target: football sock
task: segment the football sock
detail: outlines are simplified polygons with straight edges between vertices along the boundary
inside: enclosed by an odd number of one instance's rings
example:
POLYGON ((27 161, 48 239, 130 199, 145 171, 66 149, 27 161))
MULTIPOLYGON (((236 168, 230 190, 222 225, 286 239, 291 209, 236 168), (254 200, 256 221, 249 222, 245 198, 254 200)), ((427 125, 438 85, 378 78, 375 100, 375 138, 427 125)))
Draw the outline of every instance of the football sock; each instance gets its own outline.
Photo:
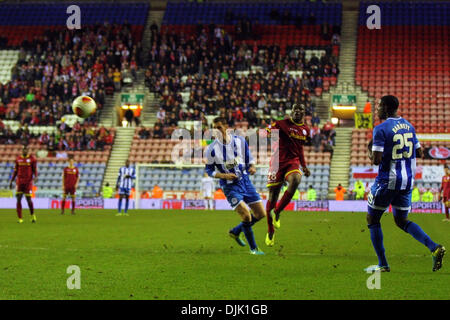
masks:
POLYGON ((125 200, 125 208, 124 212, 127 213, 129 205, 129 199, 128 196, 125 200))
MULTIPOLYGON (((239 223, 237 226, 232 229, 231 228, 231 232, 237 235, 239 235, 243 230, 243 226, 244 222, 239 223)), ((254 225, 255 223, 259 221, 252 213, 251 215, 252 219, 251 222, 249 222, 250 227, 254 225)))
POLYGON ((283 195, 283 196, 280 201, 276 207, 274 211, 277 215, 288 205, 291 200, 293 196, 293 194, 288 191, 290 190, 286 190, 283 195))
POLYGON ((17 213, 19 219, 22 219, 22 206, 21 201, 17 201, 16 207, 17 213))
POLYGON ((209 209, 212 209, 210 210, 214 209, 214 202, 211 198, 209 201, 209 209))
POLYGON ((446 218, 449 219, 449 210, 450 208, 448 207, 446 207, 445 210, 446 218))
POLYGON ((118 205, 118 212, 121 213, 122 202, 122 198, 120 197, 119 196, 118 205))
POLYGON ((72 212, 76 211, 75 210, 75 206, 76 202, 75 204, 75 198, 72 198, 72 212))
POLYGON ((268 232, 270 233, 274 233, 274 228, 272 220, 272 217, 270 216, 270 212, 276 205, 276 201, 272 201, 268 200, 266 204, 266 208, 268 227, 268 232))
POLYGON ((209 209, 209 204, 208 200, 204 200, 204 204, 206 209, 209 209))
POLYGON ((423 244, 432 252, 436 249, 438 245, 434 242, 431 239, 421 228, 420 226, 411 221, 409 221, 406 225, 404 229, 407 233, 411 234, 415 239, 423 244))
POLYGON ((243 222, 242 225, 242 229, 249 245, 251 250, 253 250, 257 248, 256 243, 254 237, 253 230, 252 232, 251 222, 243 222))
POLYGON ((370 232, 371 240, 379 261, 379 266, 388 266, 388 264, 385 255, 385 249, 383 243, 383 235, 381 227, 382 226, 379 223, 375 224, 368 225, 370 232))
POLYGON ((67 200, 63 199, 61 205, 61 210, 63 213, 65 209, 65 205, 66 201, 67 200))

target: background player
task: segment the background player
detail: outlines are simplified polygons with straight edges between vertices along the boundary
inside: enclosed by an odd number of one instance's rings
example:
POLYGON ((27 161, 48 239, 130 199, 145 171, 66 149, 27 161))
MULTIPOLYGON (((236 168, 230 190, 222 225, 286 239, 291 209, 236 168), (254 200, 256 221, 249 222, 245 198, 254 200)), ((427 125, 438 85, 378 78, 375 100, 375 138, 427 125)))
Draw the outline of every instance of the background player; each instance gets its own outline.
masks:
POLYGON ((379 165, 378 175, 368 197, 368 211, 367 220, 373 245, 379 260, 379 265, 369 267, 365 271, 374 271, 389 272, 390 268, 386 259, 380 220, 386 209, 392 204, 394 220, 397 226, 423 244, 431 251, 433 262, 433 271, 439 270, 442 265, 442 261, 445 251, 444 247, 432 241, 430 237, 415 223, 407 219, 411 204, 411 196, 416 169, 416 155, 422 158, 422 151, 413 126, 406 120, 396 115, 399 104, 397 97, 391 96, 383 96, 380 101, 377 112, 380 120, 386 120, 373 129, 373 142, 369 143, 369 157, 375 165, 379 165))
POLYGON ((14 171, 9 184, 10 189, 12 189, 12 182, 16 179, 16 192, 17 202, 16 206, 17 214, 19 219, 19 223, 23 223, 22 214, 22 205, 21 203, 22 197, 25 193, 26 201, 27 201, 31 216, 31 222, 36 223, 36 215, 34 214, 34 210, 33 203, 31 199, 32 188, 33 178, 35 183, 37 180, 37 161, 33 155, 29 154, 28 148, 25 144, 22 150, 22 154, 16 159, 14 171))
POLYGON ((280 120, 273 123, 267 129, 270 135, 272 129, 278 129, 279 135, 278 143, 271 158, 268 179, 269 196, 266 207, 268 226, 268 233, 265 241, 268 246, 274 246, 274 226, 280 228, 280 212, 288 205, 299 186, 303 172, 306 177, 310 176, 310 172, 308 168, 304 157, 303 146, 309 136, 309 128, 305 125, 303 121, 305 114, 305 106, 301 104, 295 104, 292 106, 291 117, 288 119, 280 120), (282 185, 286 180, 288 183, 288 187, 278 204, 277 203, 282 185), (301 164, 302 172, 300 169, 301 164))
POLYGON ((265 211, 260 197, 250 180, 248 174, 252 175, 257 172, 247 143, 243 137, 227 134, 228 126, 226 120, 221 118, 215 118, 213 124, 216 138, 208 147, 206 151, 207 157, 206 171, 210 177, 220 179, 220 184, 228 201, 233 209, 240 215, 242 222, 234 228, 229 231, 229 235, 237 241, 239 245, 244 246, 245 244, 239 237, 242 230, 250 247, 250 253, 258 255, 264 254, 256 245, 252 228, 254 224, 265 216, 265 211), (253 210, 254 215, 250 213, 247 205, 253 210))
POLYGON ((73 155, 69 155, 69 166, 65 168, 64 167, 62 181, 63 190, 62 203, 61 214, 64 214, 65 209, 66 197, 68 195, 70 195, 72 199, 72 204, 71 213, 75 215, 75 195, 79 180, 79 173, 78 169, 74 165, 74 159, 73 155))
POLYGON ((215 188, 214 179, 209 176, 207 172, 205 172, 203 177, 202 180, 202 188, 201 193, 202 191, 202 196, 204 199, 205 204, 205 208, 206 210, 210 209, 214 209, 214 205, 213 194, 215 188))
POLYGON ((119 173, 118 178, 116 184, 116 192, 119 191, 118 212, 115 216, 122 216, 122 199, 125 199, 124 215, 128 216, 129 197, 131 190, 133 186, 133 181, 136 177, 135 169, 130 166, 129 160, 126 160, 125 166, 124 166, 119 169, 119 173))
POLYGON ((446 218, 442 220, 445 221, 450 222, 449 214, 450 202, 450 169, 447 164, 444 166, 445 174, 442 179, 442 183, 441 185, 439 197, 439 201, 443 201, 445 208, 445 212, 446 218))

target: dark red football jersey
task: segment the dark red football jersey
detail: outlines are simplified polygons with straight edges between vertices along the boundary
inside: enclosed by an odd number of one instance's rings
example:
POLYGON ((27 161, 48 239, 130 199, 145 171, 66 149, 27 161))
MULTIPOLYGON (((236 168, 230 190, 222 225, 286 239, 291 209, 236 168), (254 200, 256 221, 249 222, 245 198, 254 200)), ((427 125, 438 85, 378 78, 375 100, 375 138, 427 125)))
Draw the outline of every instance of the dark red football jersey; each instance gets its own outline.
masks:
POLYGON ((450 198, 450 177, 449 175, 445 175, 444 177, 443 175, 441 187, 441 191, 443 191, 443 197, 450 198))
POLYGON ((22 183, 31 182, 33 178, 37 176, 37 162, 35 157, 31 155, 24 157, 21 155, 16 159, 15 163, 15 167, 13 175, 13 181, 17 176, 17 180, 21 182, 22 183))
POLYGON ((270 132, 274 129, 279 129, 279 139, 272 156, 272 161, 278 157, 280 163, 287 162, 294 160, 299 160, 303 168, 307 166, 304 157, 303 147, 309 135, 310 129, 303 123, 297 124, 291 119, 277 120, 266 129, 270 132))
POLYGON ((79 176, 79 172, 77 168, 75 167, 68 167, 64 168, 63 176, 64 182, 64 186, 67 188, 74 187, 77 181, 79 176))

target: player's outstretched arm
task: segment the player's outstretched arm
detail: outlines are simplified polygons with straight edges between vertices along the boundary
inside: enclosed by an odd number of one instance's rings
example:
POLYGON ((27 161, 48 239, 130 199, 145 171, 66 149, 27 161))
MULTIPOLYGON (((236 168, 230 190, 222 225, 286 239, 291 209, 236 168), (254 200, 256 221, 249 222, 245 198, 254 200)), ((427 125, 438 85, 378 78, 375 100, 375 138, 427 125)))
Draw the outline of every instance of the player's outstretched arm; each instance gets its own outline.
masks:
POLYGON ((9 184, 9 188, 12 189, 12 186, 13 180, 14 182, 17 176, 17 168, 18 170, 17 162, 16 162, 14 170, 9 184))

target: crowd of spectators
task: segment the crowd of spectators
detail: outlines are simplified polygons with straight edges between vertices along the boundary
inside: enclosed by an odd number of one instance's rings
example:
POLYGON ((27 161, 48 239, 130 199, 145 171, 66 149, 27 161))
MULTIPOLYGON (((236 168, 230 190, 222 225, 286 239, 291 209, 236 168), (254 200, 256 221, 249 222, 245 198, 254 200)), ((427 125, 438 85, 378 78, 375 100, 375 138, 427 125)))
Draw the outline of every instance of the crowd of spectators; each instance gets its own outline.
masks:
POLYGON ((68 126, 63 121, 57 128, 55 133, 50 133, 44 132, 39 135, 35 135, 30 132, 28 124, 20 125, 15 133, 9 126, 5 126, 0 119, 0 143, 5 144, 28 144, 33 140, 38 142, 42 149, 46 149, 50 155, 57 151, 75 151, 98 150, 103 151, 105 146, 113 144, 114 136, 112 132, 103 126, 99 127, 92 127, 86 122, 82 124, 76 122, 72 128, 68 126))
MULTIPOLYGON (((98 109, 102 108, 105 102, 105 94, 111 94, 116 90, 120 90, 122 84, 137 77, 136 69, 140 62, 138 53, 140 49, 140 44, 136 44, 132 36, 129 24, 115 25, 106 23, 102 25, 86 26, 79 30, 47 30, 44 35, 31 40, 25 40, 20 48, 18 61, 12 70, 12 78, 10 82, 0 86, 0 119, 17 120, 23 125, 54 125, 63 115, 72 113, 71 104, 74 98, 79 95, 88 95, 95 99, 98 109), (8 111, 7 105, 15 98, 23 98, 19 104, 18 111, 12 108, 8 111)), ((86 120, 90 125, 96 125, 98 113, 86 120)))
POLYGON ((334 126, 330 121, 325 122, 320 129, 319 124, 315 119, 317 118, 317 114, 314 114, 311 120, 312 124, 310 129, 310 133, 311 143, 315 152, 329 152, 332 158, 334 150, 336 133, 334 126))
POLYGON ((188 120, 200 120, 206 115, 219 114, 233 121, 248 121, 251 128, 261 125, 261 119, 273 115, 271 111, 276 110, 277 115, 284 115, 294 102, 304 103, 309 116, 316 110, 310 94, 317 88, 323 88, 323 77, 336 77, 340 73, 335 59, 328 50, 319 57, 313 55, 307 59, 304 47, 289 47, 286 55, 282 55, 278 46, 267 47, 247 44, 236 45, 232 37, 221 29, 216 32, 208 32, 208 27, 203 27, 197 36, 186 37, 182 34, 152 33, 152 43, 149 54, 149 65, 145 73, 145 85, 153 92, 159 92, 161 112, 164 116, 159 118, 163 126, 170 126, 173 121, 188 120), (256 66, 260 70, 243 76, 239 71, 247 71, 256 66), (189 93, 189 98, 185 106, 181 93, 189 93), (292 75, 287 71, 302 71, 302 77, 292 75))

